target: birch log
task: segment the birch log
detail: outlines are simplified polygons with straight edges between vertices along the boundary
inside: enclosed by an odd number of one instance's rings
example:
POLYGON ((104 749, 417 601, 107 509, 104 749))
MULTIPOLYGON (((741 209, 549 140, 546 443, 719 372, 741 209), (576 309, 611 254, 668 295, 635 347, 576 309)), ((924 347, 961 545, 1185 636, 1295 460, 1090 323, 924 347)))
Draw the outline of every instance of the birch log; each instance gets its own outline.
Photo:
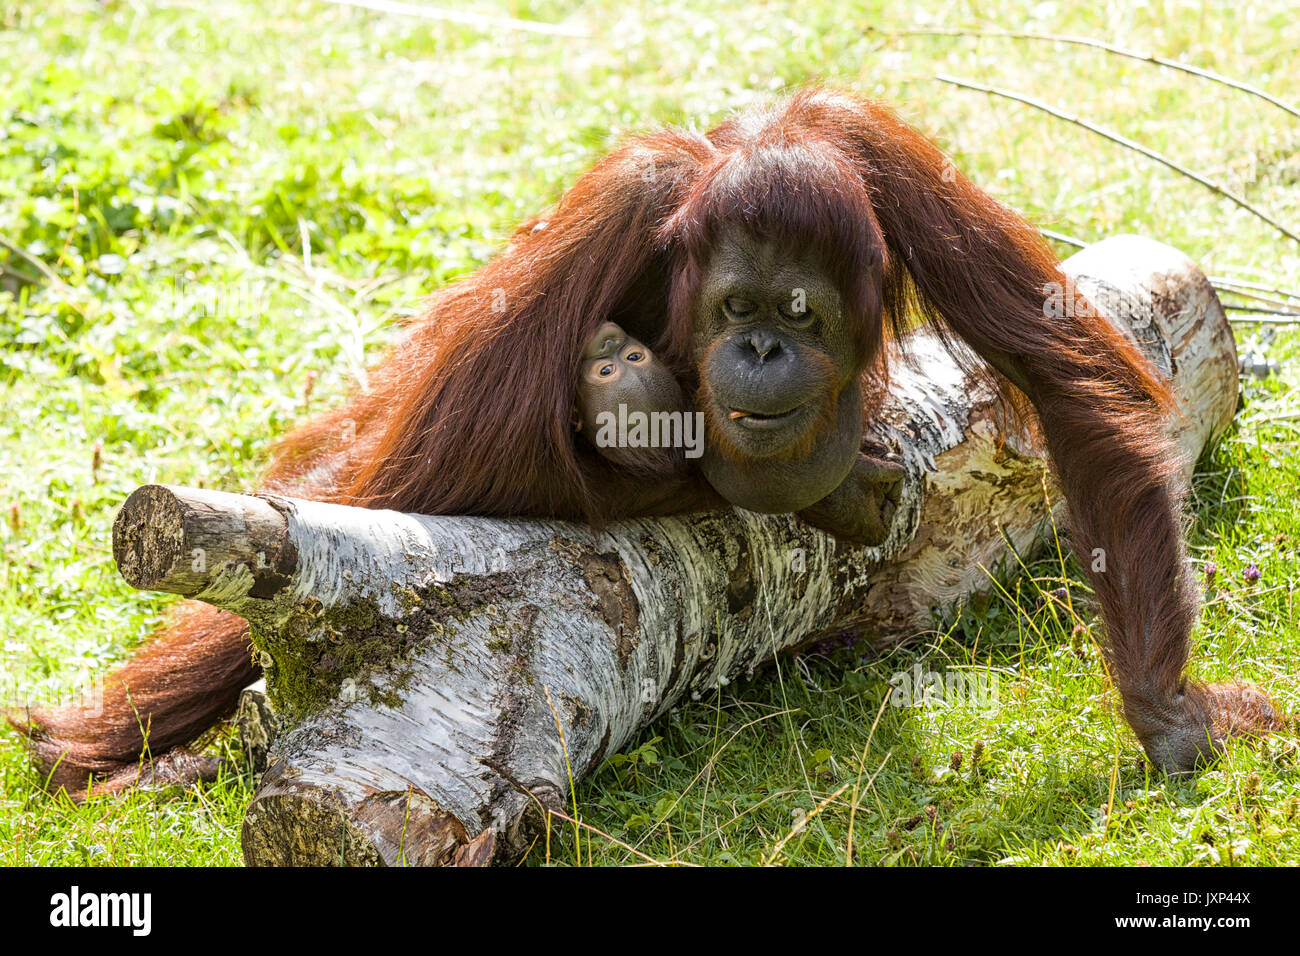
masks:
MULTIPOLYGON (((846 628, 868 633, 882 646, 931 625, 932 614, 989 585, 989 576, 1007 556, 1008 539, 1023 554, 1041 539, 1052 489, 1041 450, 1030 436, 998 435, 994 396, 970 379, 924 329, 907 342, 911 361, 895 363, 891 398, 869 430, 904 463, 908 478, 890 537, 882 547, 850 549, 792 517, 730 512, 618 523, 599 533, 574 523, 408 515, 282 498, 146 485, 128 499, 115 527, 114 556, 132 585, 194 596, 249 619, 283 731, 272 744, 268 766, 242 827, 242 846, 248 864, 469 864, 509 860, 526 847, 541 808, 562 808, 570 786, 685 696, 705 694, 789 649, 846 628)), ((1235 413, 1238 365, 1227 318, 1203 273, 1177 250, 1140 237, 1116 237, 1068 259, 1066 273, 1174 379, 1185 413, 1171 424, 1188 468, 1235 413)))

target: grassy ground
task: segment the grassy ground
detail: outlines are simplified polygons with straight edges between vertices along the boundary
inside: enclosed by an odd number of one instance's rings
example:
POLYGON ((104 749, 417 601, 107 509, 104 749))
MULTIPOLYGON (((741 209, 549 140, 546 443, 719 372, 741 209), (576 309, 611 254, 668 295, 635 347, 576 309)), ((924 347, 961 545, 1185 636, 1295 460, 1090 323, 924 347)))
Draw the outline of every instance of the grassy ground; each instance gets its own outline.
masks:
MULTIPOLYGON (((475 11, 586 25, 589 39, 427 22, 309 2, 150 3, 43 0, 0 5, 0 480, 3 507, 0 621, 5 699, 58 699, 128 654, 159 620, 160 602, 130 591, 114 574, 107 539, 114 509, 134 486, 152 480, 246 489, 269 440, 346 389, 424 292, 483 262, 514 223, 541 209, 620 135, 669 120, 706 125, 751 99, 818 77, 888 99, 937 138, 971 176, 1042 224, 1089 240, 1128 230, 1170 241, 1218 272, 1300 286, 1300 247, 1176 173, 1026 107, 936 82, 938 72, 1012 88, 1119 130, 1237 189, 1285 222, 1300 223, 1300 121, 1248 96, 1182 74, 1084 49, 1023 40, 889 35, 912 24, 995 27, 1093 35, 1215 69, 1300 101, 1300 24, 1286 3, 1003 4, 994 18, 973 4, 711 3, 473 3, 475 11)), ((803 863, 1262 864, 1300 862, 1300 774, 1293 735, 1233 751, 1213 769, 1185 782, 1151 777, 1105 683, 1099 658, 1070 609, 1086 589, 1054 554, 908 648, 870 660, 847 648, 785 660, 751 683, 677 710, 579 789, 582 831, 559 830, 527 862, 803 863), (891 674, 919 671, 984 675, 991 695, 921 708, 881 708, 891 674)), ((1219 568, 1196 640, 1196 674, 1259 680, 1287 710, 1297 711, 1297 462, 1296 336, 1284 329, 1266 345, 1282 373, 1248 385, 1237 428, 1208 458, 1194 498, 1193 555, 1219 568)), ((81 808, 42 795, 9 735, 0 741, 0 864, 235 864, 249 779, 236 776, 191 795, 98 801, 81 808)))

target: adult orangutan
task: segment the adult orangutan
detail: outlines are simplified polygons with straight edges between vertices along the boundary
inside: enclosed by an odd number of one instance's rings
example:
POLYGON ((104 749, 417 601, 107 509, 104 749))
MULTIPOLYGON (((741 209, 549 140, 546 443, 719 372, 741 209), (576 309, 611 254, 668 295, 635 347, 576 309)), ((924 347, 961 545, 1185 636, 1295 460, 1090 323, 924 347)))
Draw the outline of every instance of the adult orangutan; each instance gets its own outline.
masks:
MULTIPOLYGON (((862 451, 863 422, 887 383, 882 337, 918 317, 935 322, 982 357, 1004 388, 1029 399, 1069 506, 1073 546, 1085 556, 1104 549, 1106 571, 1090 575, 1106 624, 1108 666, 1128 719, 1154 764, 1170 772, 1187 771, 1220 748, 1228 735, 1276 727, 1278 717, 1267 698, 1250 684, 1194 684, 1184 676, 1197 605, 1180 534, 1175 456, 1161 425, 1174 400, 1158 372, 1072 289, 1038 232, 956 172, 935 147, 881 105, 842 92, 809 89, 776 107, 734 117, 705 134, 671 130, 636 138, 604 158, 492 262, 440 292, 370 380, 370 389, 291 434, 277 449, 264 487, 301 496, 429 514, 545 516, 592 521, 726 507, 797 513, 840 539, 878 543, 886 532, 899 479, 897 468, 862 451), (705 417, 705 448, 698 461, 665 449, 627 457, 596 446, 576 425, 620 402, 647 411, 690 403, 705 417), (1066 309, 1044 309, 1048 290, 1067 288, 1066 309)), ((232 708, 240 689, 256 678, 245 623, 228 613, 194 606, 109 681, 103 715, 90 719, 70 711, 39 714, 29 732, 32 751, 55 785, 79 794, 94 773, 98 789, 127 787, 136 777, 145 729, 153 758, 194 739, 232 708)))

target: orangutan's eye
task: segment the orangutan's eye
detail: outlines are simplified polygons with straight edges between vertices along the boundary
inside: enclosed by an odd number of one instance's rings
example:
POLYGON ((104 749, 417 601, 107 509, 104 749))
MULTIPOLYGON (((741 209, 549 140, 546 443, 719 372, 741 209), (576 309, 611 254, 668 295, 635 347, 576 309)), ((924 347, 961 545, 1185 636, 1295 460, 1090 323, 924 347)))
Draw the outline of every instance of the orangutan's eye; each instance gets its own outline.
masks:
POLYGON ((752 315, 757 311, 757 307, 755 303, 747 299, 736 297, 730 297, 725 300, 724 305, 729 315, 734 318, 741 319, 746 318, 752 315))
POLYGON ((782 306, 779 310, 788 323, 797 327, 805 328, 813 322, 814 314, 811 308, 796 309, 792 306, 782 306))

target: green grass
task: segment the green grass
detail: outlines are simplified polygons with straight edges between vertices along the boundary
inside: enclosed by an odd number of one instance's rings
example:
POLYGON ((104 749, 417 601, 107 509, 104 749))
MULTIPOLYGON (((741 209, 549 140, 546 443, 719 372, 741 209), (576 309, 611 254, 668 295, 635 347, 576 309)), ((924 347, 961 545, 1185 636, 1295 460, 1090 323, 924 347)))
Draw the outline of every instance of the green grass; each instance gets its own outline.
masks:
MULTIPOLYGON (((1300 248, 1232 205, 1166 169, 1026 107, 937 83, 942 72, 1034 95, 1134 138, 1234 187, 1286 223, 1300 223, 1300 121, 1247 96, 1174 72, 1076 47, 1010 40, 887 36, 908 25, 981 26, 1091 35, 1205 66, 1300 101, 1300 27, 1288 3, 1003 4, 994 17, 975 4, 709 3, 474 3, 475 11, 587 25, 590 39, 432 23, 312 2, 172 4, 43 0, 0 7, 0 237, 40 264, 0 247, 0 459, 4 699, 56 699, 126 656, 160 620, 160 601, 131 591, 114 575, 108 541, 113 511, 136 485, 153 480, 241 489, 254 483, 268 441, 339 395, 381 351, 397 317, 418 310, 421 294, 485 262, 514 224, 540 210, 620 136, 669 121, 706 125, 753 99, 818 77, 886 99, 935 137, 970 176, 1044 226, 1089 239, 1133 231, 1171 242, 1215 272, 1300 286, 1300 248)), ((881 658, 845 649, 783 660, 753 681, 677 710, 578 788, 581 862, 845 864, 856 863, 1261 864, 1300 862, 1299 775, 1293 734, 1234 751, 1207 773, 1177 782, 1151 776, 1105 682, 1078 574, 1050 553, 996 595, 881 658), (998 699, 918 708, 881 707, 891 674, 920 670, 988 674, 998 699)), ((1281 375, 1248 385, 1238 426, 1208 457, 1194 497, 1193 555, 1220 567, 1196 640, 1196 675, 1256 679, 1289 711, 1296 711, 1298 629, 1291 601, 1298 571, 1296 335, 1284 329, 1268 344, 1281 375)), ((246 774, 183 796, 136 795, 77 807, 43 795, 9 734, 0 743, 0 864, 237 864, 241 813, 252 791, 246 774)), ((574 831, 565 825, 527 862, 577 863, 574 831)))

